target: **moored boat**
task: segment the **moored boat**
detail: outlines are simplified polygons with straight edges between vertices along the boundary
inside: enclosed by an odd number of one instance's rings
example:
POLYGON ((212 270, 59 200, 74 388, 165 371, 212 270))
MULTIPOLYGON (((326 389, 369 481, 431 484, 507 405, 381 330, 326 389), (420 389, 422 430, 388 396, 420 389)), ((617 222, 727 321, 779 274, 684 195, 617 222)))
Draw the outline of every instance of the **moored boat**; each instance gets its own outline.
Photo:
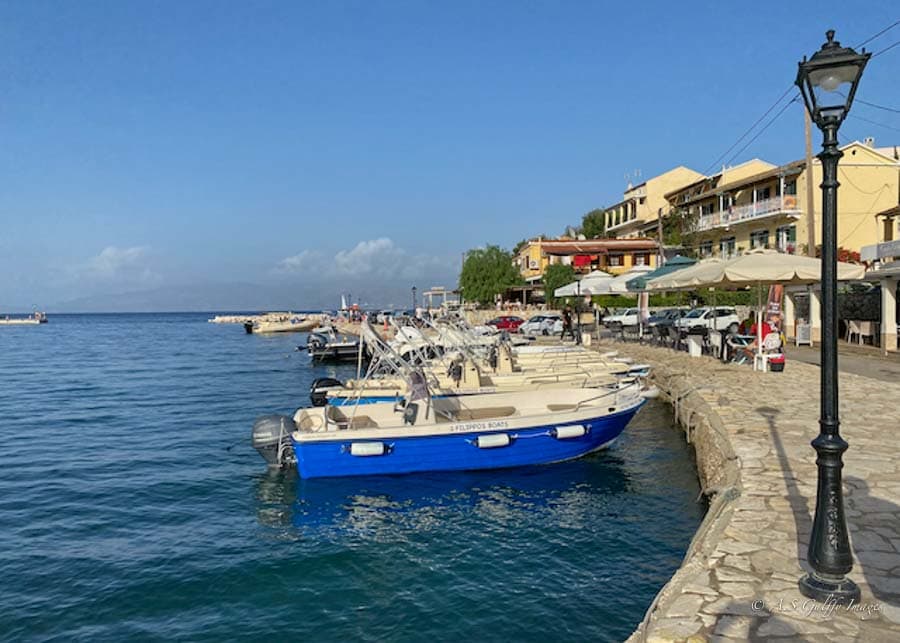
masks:
POLYGON ((0 325, 18 326, 19 325, 38 325, 48 323, 48 319, 46 313, 35 311, 32 315, 25 317, 11 317, 7 314, 4 318, 0 318, 0 325))
POLYGON ((539 396, 530 391, 513 393, 434 398, 428 392, 412 395, 401 404, 377 403, 359 407, 330 406, 299 409, 294 416, 266 416, 257 420, 253 428, 254 445, 272 467, 295 463, 301 478, 415 473, 413 472, 491 469, 551 463, 577 458, 611 445, 644 402, 638 385, 613 390, 572 388, 543 391, 539 396))

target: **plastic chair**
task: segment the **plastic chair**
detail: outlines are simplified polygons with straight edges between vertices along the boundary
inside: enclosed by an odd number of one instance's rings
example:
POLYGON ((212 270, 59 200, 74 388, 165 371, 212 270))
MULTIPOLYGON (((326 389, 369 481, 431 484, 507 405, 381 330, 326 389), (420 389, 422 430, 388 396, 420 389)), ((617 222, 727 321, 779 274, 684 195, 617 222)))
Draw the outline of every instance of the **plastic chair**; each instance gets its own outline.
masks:
POLYGON ((768 370, 768 363, 770 357, 781 354, 782 344, 780 334, 776 332, 770 332, 763 340, 761 347, 761 351, 756 353, 754 360, 754 369, 764 371, 768 370))

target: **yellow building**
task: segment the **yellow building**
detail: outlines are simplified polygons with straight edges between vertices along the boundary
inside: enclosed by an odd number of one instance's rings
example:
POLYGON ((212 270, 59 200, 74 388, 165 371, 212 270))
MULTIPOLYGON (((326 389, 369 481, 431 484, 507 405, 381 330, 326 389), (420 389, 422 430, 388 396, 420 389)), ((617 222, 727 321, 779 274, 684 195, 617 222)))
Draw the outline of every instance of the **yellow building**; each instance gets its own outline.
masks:
MULTIPOLYGON (((812 182, 813 212, 807 206, 808 185, 805 161, 801 160, 777 167, 757 160, 745 165, 737 177, 733 168, 667 194, 667 199, 673 212, 688 219, 693 232, 691 244, 699 256, 731 257, 754 248, 773 248, 783 252, 806 254, 809 244, 808 233, 812 224, 814 245, 821 244, 822 170, 819 160, 814 158, 812 182)), ((897 203, 900 175, 900 163, 894 158, 868 144, 853 142, 841 148, 844 153, 838 172, 838 246, 856 253, 864 246, 883 240, 885 227, 874 216, 897 203)))
POLYGON ((630 183, 624 194, 623 200, 605 209, 605 228, 608 235, 618 238, 655 237, 659 215, 669 209, 665 194, 703 178, 702 174, 683 166, 679 166, 633 187, 630 183))
POLYGON ((657 266, 658 243, 654 240, 643 238, 613 239, 593 239, 589 240, 565 238, 555 239, 544 239, 538 236, 522 246, 514 259, 515 264, 526 281, 532 283, 540 282, 547 267, 556 264, 571 265, 577 274, 585 274, 594 270, 602 270, 611 274, 621 274, 638 265, 657 266))

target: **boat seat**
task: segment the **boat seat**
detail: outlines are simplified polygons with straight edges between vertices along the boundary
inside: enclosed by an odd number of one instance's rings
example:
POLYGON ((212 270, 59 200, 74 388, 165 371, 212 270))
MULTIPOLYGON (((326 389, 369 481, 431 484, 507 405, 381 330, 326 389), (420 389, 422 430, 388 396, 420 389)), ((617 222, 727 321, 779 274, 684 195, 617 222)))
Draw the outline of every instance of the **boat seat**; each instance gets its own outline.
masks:
POLYGON ((345 420, 339 420, 338 423, 342 428, 355 429, 378 428, 378 424, 368 416, 362 415, 358 415, 351 420, 348 418, 345 420))
POLYGON ((573 410, 578 407, 576 404, 548 404, 547 409, 552 412, 557 412, 573 410))
POLYGON ((505 407, 494 407, 471 409, 460 409, 455 415, 457 421, 469 421, 489 419, 499 417, 507 417, 512 415, 516 412, 516 408, 511 406, 505 407))

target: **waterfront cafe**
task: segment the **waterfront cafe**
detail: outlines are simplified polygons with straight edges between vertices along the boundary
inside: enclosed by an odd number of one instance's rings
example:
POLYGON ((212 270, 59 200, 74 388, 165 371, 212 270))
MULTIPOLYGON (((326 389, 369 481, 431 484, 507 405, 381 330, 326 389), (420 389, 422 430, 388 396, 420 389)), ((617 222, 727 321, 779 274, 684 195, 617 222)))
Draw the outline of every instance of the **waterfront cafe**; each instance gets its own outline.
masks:
MULTIPOLYGON (((821 260, 798 255, 791 255, 769 250, 754 250, 731 260, 721 261, 713 259, 699 262, 693 266, 647 281, 646 288, 651 291, 690 290, 704 288, 728 289, 769 285, 798 286, 813 286, 819 283, 821 278, 821 260)), ((839 262, 836 278, 840 281, 857 281, 863 279, 865 271, 864 266, 839 262)), ((793 308, 786 305, 784 309, 784 326, 793 325, 793 308)), ((757 358, 761 357, 762 336, 757 338, 757 358)), ((762 310, 757 313, 757 321, 761 320, 762 310)), ((811 318, 814 313, 811 305, 811 318)))

